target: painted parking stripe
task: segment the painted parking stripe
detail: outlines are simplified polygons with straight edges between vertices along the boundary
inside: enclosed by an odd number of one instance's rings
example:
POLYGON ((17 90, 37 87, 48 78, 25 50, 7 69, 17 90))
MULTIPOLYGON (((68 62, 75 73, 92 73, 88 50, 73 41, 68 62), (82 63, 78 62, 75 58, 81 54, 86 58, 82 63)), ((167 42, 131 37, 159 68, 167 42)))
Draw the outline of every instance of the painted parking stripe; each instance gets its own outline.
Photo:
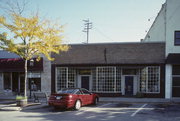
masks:
POLYGON ((113 103, 109 103, 99 106, 95 107, 97 108, 104 107, 112 104, 113 103))
POLYGON ((132 118, 134 116, 143 109, 147 104, 145 104, 143 105, 139 108, 132 114, 131 115, 132 118))
POLYGON ((94 110, 94 109, 103 107, 113 104, 111 103, 106 103, 108 104, 101 105, 94 108, 91 108, 86 110, 82 110, 77 113, 76 114, 76 115, 80 115, 84 113, 85 112, 94 110))

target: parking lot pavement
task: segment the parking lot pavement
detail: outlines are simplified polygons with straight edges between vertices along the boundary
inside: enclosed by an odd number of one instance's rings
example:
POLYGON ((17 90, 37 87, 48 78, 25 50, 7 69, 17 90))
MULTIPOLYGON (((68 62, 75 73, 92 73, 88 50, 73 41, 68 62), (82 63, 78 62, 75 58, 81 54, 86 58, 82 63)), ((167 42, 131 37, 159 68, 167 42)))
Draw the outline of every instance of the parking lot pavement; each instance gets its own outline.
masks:
POLYGON ((72 121, 70 120, 77 121, 101 121, 105 120, 112 121, 140 121, 138 120, 145 121, 180 121, 180 104, 168 103, 100 103, 96 106, 91 105, 89 106, 85 106, 81 108, 81 109, 77 111, 71 110, 56 110, 52 107, 46 106, 44 106, 40 108, 33 108, 26 110, 10 112, 7 113, 2 111, 0 113, 0 117, 0 121, 12 121, 10 120, 17 121, 15 120, 22 121, 32 121, 30 120, 37 121, 42 120, 57 121, 61 120, 62 121, 72 121), (8 119, 4 120, 1 120, 1 119, 5 119, 8 114, 8 119), (15 119, 13 118, 16 117, 15 119))

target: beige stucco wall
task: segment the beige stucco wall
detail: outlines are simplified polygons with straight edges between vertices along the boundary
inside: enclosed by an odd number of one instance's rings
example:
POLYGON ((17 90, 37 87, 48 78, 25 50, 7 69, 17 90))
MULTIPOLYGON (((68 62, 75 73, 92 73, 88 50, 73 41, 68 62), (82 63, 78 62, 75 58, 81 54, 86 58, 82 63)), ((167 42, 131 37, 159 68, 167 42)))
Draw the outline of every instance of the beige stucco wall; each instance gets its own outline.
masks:
POLYGON ((165 16, 165 5, 162 5, 162 7, 156 18, 148 32, 145 37, 143 41, 144 42, 160 42, 165 41, 165 18, 164 20, 165 16))
POLYGON ((167 57, 169 53, 180 53, 180 46, 175 46, 174 43, 174 32, 176 31, 180 31, 180 23, 179 25, 180 19, 180 14, 179 16, 180 10, 180 0, 166 0, 166 2, 163 6, 157 17, 154 22, 146 36, 144 40, 143 40, 144 42, 165 41, 166 43, 166 55, 167 57))
POLYGON ((180 53, 180 46, 175 46, 174 43, 174 31, 178 31, 176 30, 180 31, 180 13, 179 15, 180 11, 180 0, 167 0, 167 13, 166 22, 167 20, 166 25, 167 23, 166 28, 167 28, 166 35, 166 56, 170 53, 180 53))

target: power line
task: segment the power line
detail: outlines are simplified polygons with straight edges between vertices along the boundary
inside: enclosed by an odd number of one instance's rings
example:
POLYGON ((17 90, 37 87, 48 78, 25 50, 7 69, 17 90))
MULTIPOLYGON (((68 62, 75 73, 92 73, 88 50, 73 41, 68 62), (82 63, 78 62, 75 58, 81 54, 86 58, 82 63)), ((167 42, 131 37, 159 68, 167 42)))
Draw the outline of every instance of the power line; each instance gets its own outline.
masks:
POLYGON ((101 31, 96 27, 95 26, 96 31, 104 37, 109 40, 114 41, 114 40, 109 37, 101 31))

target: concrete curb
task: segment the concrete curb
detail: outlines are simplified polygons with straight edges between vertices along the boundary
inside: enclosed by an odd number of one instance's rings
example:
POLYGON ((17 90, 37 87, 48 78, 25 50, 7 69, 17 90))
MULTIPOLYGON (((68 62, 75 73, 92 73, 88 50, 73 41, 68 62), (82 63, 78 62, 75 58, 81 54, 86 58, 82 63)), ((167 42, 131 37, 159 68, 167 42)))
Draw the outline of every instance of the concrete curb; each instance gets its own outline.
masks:
POLYGON ((5 111, 21 111, 23 109, 20 107, 3 107, 1 108, 0 109, 0 110, 5 111))
POLYGON ((1 105, 0 110, 3 111, 18 111, 30 109, 36 108, 36 109, 41 107, 44 106, 40 104, 42 103, 30 103, 23 107, 20 107, 16 106, 16 103, 12 104, 5 105, 7 104, 4 105, 1 105))
POLYGON ((11 104, 7 105, 0 105, 3 107, 0 107, 0 110, 3 111, 18 111, 22 110, 22 107, 15 106, 17 105, 15 104, 11 104))
POLYGON ((103 103, 108 103, 106 102, 113 103, 180 103, 180 98, 175 99, 171 99, 157 98, 111 98, 101 97, 99 101, 103 103))
POLYGON ((45 108, 48 107, 48 104, 35 103, 37 104, 33 104, 25 107, 24 106, 22 110, 33 110, 41 108, 45 108))

